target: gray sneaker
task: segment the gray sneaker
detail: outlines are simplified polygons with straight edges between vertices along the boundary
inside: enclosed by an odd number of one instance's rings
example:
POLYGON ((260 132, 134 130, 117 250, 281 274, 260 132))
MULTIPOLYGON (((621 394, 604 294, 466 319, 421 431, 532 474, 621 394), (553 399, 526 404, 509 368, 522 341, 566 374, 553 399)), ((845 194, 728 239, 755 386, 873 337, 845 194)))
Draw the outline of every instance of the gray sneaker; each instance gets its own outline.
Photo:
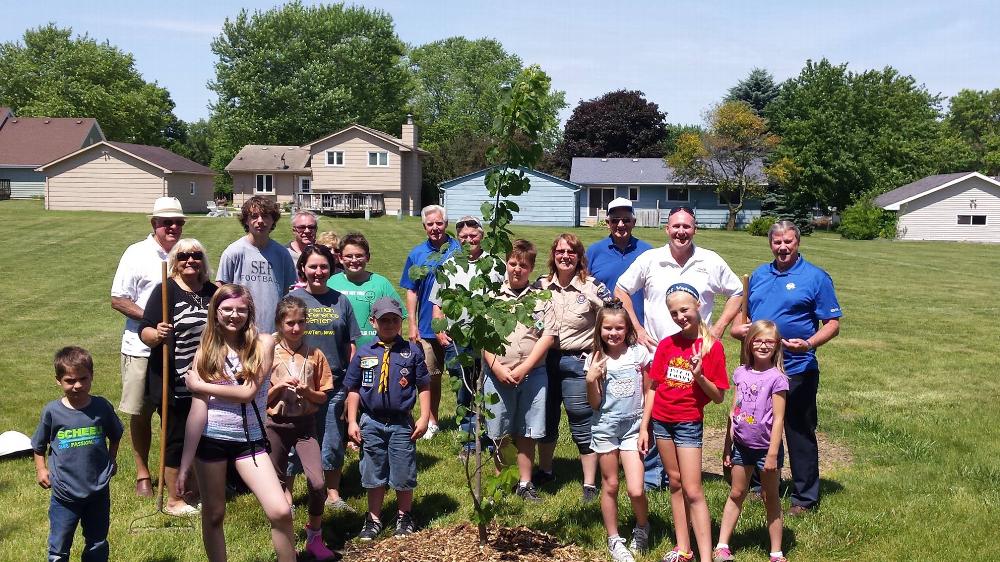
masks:
POLYGON ((633 530, 632 538, 630 542, 629 547, 632 551, 640 555, 645 554, 648 550, 650 527, 648 523, 644 526, 636 526, 633 530))
POLYGON ((584 503, 589 503, 597 500, 599 496, 599 492, 597 487, 592 485, 582 485, 582 499, 584 503))
POLYGON ((608 551, 613 561, 618 562, 635 562, 635 559, 633 555, 626 546, 625 538, 618 536, 608 538, 608 551))
POLYGON ((540 502, 541 499, 532 483, 528 482, 526 485, 517 485, 515 492, 517 496, 521 497, 524 501, 533 502, 540 502))

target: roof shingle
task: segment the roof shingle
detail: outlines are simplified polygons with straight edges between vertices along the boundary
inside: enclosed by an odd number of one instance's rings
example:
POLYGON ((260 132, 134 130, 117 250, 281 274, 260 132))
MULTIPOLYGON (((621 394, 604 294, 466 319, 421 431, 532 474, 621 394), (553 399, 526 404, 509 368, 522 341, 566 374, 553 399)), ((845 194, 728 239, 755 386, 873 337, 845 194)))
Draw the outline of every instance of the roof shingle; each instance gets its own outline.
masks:
POLYGON ((245 145, 225 168, 228 171, 267 171, 304 172, 309 171, 309 163, 310 153, 308 149, 302 147, 285 145, 245 145))
MULTIPOLYGON (((570 181, 579 184, 695 184, 700 183, 695 181, 685 181, 661 158, 603 158, 573 157, 571 166, 570 181)), ((764 179, 762 162, 756 161, 748 171, 749 176, 764 179)))
POLYGON ((0 166, 39 166, 81 149, 87 136, 97 121, 92 118, 26 118, 13 116, 5 121, 0 131, 0 166))

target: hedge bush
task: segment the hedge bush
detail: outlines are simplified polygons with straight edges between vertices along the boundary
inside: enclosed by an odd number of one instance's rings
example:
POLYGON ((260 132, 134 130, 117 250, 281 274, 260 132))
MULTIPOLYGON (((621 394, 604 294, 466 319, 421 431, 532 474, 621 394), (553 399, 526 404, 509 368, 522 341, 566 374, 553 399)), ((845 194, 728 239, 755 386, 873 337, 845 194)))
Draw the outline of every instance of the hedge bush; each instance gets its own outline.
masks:
POLYGON ((776 218, 772 216, 763 216, 763 215, 755 218, 747 225, 747 232, 753 236, 767 236, 770 228, 776 222, 776 218))
POLYGON ((895 239, 897 234, 896 214, 882 209, 874 205, 870 199, 864 199, 846 208, 841 215, 841 222, 838 230, 842 237, 855 240, 868 240, 879 238, 895 239))

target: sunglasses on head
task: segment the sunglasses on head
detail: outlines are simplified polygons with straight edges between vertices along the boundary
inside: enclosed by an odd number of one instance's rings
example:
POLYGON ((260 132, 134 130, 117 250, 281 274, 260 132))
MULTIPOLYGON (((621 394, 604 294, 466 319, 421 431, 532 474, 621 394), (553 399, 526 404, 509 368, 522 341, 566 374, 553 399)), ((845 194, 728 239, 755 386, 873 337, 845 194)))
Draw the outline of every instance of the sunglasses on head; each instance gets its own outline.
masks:
POLYGON ((467 219, 467 220, 456 222, 456 229, 460 229, 468 227, 475 228, 482 228, 480 222, 474 219, 467 219))
POLYGON ((685 212, 695 218, 695 213, 693 209, 687 206, 677 206, 672 208, 671 208, 668 214, 668 217, 673 215, 679 212, 685 212))
POLYGON ((158 219, 158 222, 161 227, 167 227, 167 228, 175 226, 182 226, 186 223, 184 219, 158 219))
POLYGON ((182 262, 188 260, 192 258, 199 261, 204 261, 204 256, 203 252, 199 251, 193 251, 191 252, 177 252, 176 256, 178 261, 182 262))

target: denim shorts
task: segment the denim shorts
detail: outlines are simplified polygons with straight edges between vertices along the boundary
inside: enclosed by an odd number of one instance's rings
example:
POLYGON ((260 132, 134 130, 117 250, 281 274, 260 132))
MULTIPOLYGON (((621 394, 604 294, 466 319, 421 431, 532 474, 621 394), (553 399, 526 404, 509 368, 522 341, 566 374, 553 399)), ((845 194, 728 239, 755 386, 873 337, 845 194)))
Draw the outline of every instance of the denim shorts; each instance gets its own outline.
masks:
POLYGON ((535 367, 519 385, 513 386, 499 382, 484 361, 483 368, 485 373, 484 392, 487 397, 494 393, 500 398, 496 404, 487 404, 487 410, 493 415, 486 421, 487 435, 495 441, 507 436, 540 439, 545 436, 547 375, 544 364, 535 367))
MULTIPOLYGON (((767 453, 767 449, 752 449, 734 442, 732 450, 731 457, 733 465, 747 466, 752 465, 756 466, 758 469, 763 470, 767 453)), ((779 446, 777 462, 778 462, 777 468, 781 469, 783 466, 784 453, 783 444, 779 446)))
POLYGON ((637 442, 642 420, 642 411, 631 414, 607 413, 595 413, 592 419, 590 448, 596 453, 607 453, 615 450, 630 451, 637 451, 637 442))
POLYGON ((695 422, 665 422, 653 419, 652 422, 653 434, 657 440, 673 440, 675 447, 702 447, 703 437, 703 422, 699 421, 695 422))
POLYGON ((387 485, 397 491, 411 491, 417 486, 416 455, 416 444, 410 437, 414 428, 412 417, 406 413, 378 419, 364 412, 359 423, 362 440, 362 453, 359 465, 362 486, 367 489, 378 488, 387 485))

